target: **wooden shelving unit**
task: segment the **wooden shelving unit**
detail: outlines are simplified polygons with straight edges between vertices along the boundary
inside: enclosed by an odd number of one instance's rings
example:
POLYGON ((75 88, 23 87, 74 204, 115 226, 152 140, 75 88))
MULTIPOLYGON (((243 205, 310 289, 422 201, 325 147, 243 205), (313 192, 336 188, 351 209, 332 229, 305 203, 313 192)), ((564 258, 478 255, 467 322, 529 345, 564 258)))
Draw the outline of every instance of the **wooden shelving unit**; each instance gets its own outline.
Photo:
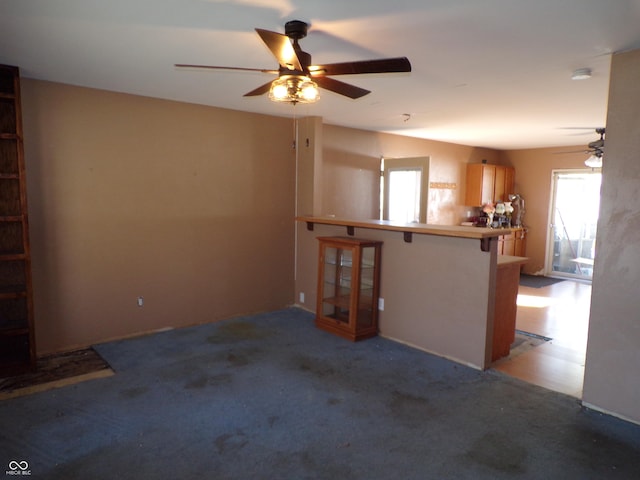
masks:
POLYGON ((0 376, 8 376, 25 372, 34 368, 36 359, 33 317, 32 287, 26 188, 21 110, 19 68, 10 66, 0 65, 0 376))

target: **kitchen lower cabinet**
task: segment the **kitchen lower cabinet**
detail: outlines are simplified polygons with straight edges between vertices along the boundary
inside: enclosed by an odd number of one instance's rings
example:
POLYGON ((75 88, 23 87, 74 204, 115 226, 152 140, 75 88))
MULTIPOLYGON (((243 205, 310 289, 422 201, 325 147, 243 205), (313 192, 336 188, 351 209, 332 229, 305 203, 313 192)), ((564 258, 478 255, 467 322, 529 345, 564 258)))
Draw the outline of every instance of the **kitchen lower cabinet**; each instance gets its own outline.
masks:
POLYGON ((381 250, 382 242, 348 237, 319 237, 319 254, 317 303, 315 325, 321 329, 353 341, 361 340, 378 334, 378 306, 381 250))
POLYGON ((519 281, 521 265, 525 263, 529 259, 521 257, 503 255, 498 258, 496 277, 495 302, 492 343, 492 353, 491 360, 492 362, 509 355, 511 345, 515 339, 515 330, 517 310, 517 298, 519 286, 519 281))
POLYGON ((524 257, 526 252, 526 229, 522 228, 515 228, 511 229, 505 230, 505 234, 498 237, 498 248, 497 246, 498 255, 506 255, 524 257))
POLYGON ((514 247, 514 251, 513 256, 526 257, 526 234, 527 232, 525 228, 520 228, 515 231, 514 247))
POLYGON ((515 249, 515 232, 511 232, 511 233, 503 235, 498 238, 498 253, 501 255, 514 255, 515 249))

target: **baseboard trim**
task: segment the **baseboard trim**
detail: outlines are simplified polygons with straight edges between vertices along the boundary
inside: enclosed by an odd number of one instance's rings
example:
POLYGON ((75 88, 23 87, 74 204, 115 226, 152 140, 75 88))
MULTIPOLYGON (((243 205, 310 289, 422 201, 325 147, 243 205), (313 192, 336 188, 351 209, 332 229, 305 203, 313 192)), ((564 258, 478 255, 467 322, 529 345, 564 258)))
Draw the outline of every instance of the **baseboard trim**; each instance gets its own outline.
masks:
POLYGON ((597 411, 597 412, 608 415, 633 424, 640 425, 640 420, 631 418, 621 414, 614 412, 608 410, 597 406, 588 402, 582 401, 582 406, 591 410, 597 411))

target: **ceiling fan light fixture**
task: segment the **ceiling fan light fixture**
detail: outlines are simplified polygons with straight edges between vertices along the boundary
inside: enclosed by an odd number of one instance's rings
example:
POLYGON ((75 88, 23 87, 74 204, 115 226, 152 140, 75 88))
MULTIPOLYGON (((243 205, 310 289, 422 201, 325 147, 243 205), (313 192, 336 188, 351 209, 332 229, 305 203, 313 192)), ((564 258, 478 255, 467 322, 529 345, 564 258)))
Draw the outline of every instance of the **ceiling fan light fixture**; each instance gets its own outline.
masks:
POLYGON ((319 90, 317 84, 308 77, 303 75, 283 75, 272 82, 269 93, 270 100, 278 102, 293 103, 313 103, 320 99, 319 90))
POLYGON ((590 168, 601 168, 603 164, 602 155, 603 154, 593 153, 585 162, 585 166, 589 167, 590 168))
POLYGON ((590 68, 579 68, 581 69, 576 69, 573 73, 571 77, 572 80, 585 80, 591 78, 592 74, 592 72, 590 68))
POLYGON ((279 82, 277 80, 272 83, 269 94, 269 99, 276 101, 285 101, 288 95, 288 88, 286 83, 279 82))

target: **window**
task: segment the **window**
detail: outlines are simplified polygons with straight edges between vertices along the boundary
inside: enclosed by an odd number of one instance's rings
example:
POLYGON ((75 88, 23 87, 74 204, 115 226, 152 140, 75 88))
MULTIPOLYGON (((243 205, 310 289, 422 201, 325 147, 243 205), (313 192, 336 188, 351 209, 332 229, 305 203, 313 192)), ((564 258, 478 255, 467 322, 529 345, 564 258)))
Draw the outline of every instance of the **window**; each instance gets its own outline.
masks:
POLYGON ((382 159, 381 171, 382 175, 381 187, 382 219, 405 223, 426 223, 428 188, 428 177, 429 157, 420 157, 417 158, 382 159))

